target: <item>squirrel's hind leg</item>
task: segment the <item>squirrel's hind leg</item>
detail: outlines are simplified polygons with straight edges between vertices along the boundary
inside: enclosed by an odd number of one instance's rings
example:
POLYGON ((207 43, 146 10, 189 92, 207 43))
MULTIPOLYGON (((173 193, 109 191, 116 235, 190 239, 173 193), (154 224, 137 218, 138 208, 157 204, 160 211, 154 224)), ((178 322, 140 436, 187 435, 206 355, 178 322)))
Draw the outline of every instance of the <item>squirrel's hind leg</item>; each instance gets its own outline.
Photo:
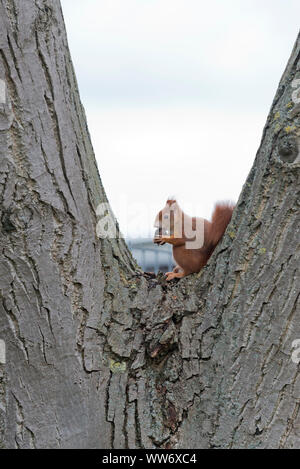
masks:
POLYGON ((165 275, 168 276, 171 274, 175 273, 179 273, 183 271, 183 269, 178 265, 177 265, 172 269, 174 270, 170 272, 166 272, 165 275))
POLYGON ((166 280, 169 281, 175 278, 182 278, 186 275, 184 271, 181 270, 180 272, 170 272, 166 273, 166 280))

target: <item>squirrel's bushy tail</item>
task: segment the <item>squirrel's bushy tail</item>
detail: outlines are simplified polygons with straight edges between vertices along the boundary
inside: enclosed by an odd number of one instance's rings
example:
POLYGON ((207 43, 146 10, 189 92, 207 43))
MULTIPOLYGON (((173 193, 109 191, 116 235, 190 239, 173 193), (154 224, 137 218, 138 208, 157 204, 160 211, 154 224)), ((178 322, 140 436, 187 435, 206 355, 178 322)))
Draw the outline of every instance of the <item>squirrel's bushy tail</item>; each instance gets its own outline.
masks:
POLYGON ((222 237, 231 219, 233 211, 235 207, 234 203, 226 202, 221 203, 216 203, 212 216, 210 230, 210 240, 214 247, 216 246, 222 237))

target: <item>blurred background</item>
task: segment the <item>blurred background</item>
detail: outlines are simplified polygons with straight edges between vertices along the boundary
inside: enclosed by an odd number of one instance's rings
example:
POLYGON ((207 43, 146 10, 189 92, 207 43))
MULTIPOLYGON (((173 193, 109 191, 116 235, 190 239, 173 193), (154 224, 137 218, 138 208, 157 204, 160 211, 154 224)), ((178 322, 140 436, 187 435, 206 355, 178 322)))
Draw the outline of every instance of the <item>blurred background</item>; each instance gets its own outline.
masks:
POLYGON ((151 244, 155 214, 163 207, 168 196, 175 195, 183 209, 189 214, 210 218, 214 203, 219 200, 237 200, 255 157, 269 109, 299 30, 300 5, 298 0, 127 0, 61 0, 68 34, 69 44, 101 177, 112 208, 120 224, 121 229, 140 265, 146 270, 169 269, 173 263, 168 247, 160 248, 151 244))

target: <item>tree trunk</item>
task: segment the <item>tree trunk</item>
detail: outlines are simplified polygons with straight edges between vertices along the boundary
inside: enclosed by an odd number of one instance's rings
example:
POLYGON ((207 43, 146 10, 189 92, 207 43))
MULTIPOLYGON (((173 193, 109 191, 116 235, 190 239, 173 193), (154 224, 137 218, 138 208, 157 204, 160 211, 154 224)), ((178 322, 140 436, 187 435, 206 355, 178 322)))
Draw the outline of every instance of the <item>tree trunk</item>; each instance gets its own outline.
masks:
POLYGON ((0 425, 0 443, 6 448, 300 448, 300 368, 292 357, 292 342, 300 338, 299 277, 299 178, 300 108, 298 94, 300 71, 300 36, 297 41, 271 109, 258 153, 239 200, 230 226, 207 266, 202 272, 170 284, 142 273, 136 265, 122 239, 99 239, 96 234, 97 208, 106 198, 98 173, 68 48, 64 24, 59 0, 0 0, 0 95, 5 84, 5 99, 0 100, 0 206, 1 210, 0 319, 0 425))

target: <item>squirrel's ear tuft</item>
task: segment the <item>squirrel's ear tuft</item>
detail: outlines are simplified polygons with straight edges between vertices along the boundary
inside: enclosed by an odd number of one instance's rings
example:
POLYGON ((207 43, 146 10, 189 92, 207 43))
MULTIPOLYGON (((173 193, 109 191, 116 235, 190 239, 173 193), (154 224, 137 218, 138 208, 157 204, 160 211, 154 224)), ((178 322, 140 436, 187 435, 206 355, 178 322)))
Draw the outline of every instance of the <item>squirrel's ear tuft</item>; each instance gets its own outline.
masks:
POLYGON ((168 197, 167 200, 167 204, 171 205, 177 201, 177 199, 175 195, 172 195, 168 197))

